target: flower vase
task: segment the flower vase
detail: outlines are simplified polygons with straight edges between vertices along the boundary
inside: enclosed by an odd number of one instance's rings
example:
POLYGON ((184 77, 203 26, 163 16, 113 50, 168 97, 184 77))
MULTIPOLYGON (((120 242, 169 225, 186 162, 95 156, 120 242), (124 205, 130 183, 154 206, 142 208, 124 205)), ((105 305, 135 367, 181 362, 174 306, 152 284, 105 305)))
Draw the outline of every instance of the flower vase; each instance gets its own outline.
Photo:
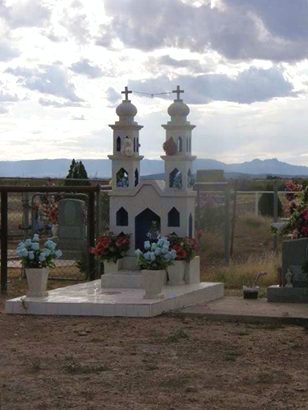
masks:
POLYGON ((172 265, 168 266, 167 270, 169 279, 168 284, 172 286, 176 286, 185 284, 184 279, 186 264, 186 262, 182 260, 175 260, 172 265))
POLYGON ((164 297, 161 293, 164 281, 165 275, 165 270, 148 270, 146 269, 141 271, 141 272, 143 276, 143 284, 145 291, 144 299, 153 299, 162 298, 164 297))
POLYGON ((105 274, 112 273, 117 273, 119 270, 119 260, 116 261, 116 262, 104 260, 104 272, 105 274))
POLYGON ((243 288, 243 298, 246 299, 257 299, 258 297, 259 286, 249 287, 248 287, 244 285, 243 288))
POLYGON ((48 295, 47 288, 47 286, 49 270, 48 268, 26 268, 25 270, 28 284, 28 288, 27 297, 44 297, 48 295))

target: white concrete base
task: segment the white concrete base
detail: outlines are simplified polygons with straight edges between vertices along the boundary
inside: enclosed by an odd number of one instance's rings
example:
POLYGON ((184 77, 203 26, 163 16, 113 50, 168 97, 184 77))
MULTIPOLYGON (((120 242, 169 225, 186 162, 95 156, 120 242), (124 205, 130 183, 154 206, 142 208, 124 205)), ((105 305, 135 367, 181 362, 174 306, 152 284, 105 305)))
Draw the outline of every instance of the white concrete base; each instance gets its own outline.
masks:
POLYGON ((101 276, 101 287, 110 289, 111 288, 130 288, 143 289, 143 277, 141 271, 138 271, 120 271, 113 273, 106 273, 101 276))
POLYGON ((165 297, 161 299, 144 299, 145 290, 141 289, 101 289, 100 284, 100 279, 95 281, 88 282, 49 291, 48 297, 39 298, 32 298, 20 297, 6 301, 5 309, 6 313, 11 314, 56 315, 93 316, 116 316, 139 317, 153 317, 165 312, 190 306, 209 302, 224 297, 224 285, 221 283, 216 283, 202 282, 198 284, 175 286, 164 286, 162 293, 165 297))

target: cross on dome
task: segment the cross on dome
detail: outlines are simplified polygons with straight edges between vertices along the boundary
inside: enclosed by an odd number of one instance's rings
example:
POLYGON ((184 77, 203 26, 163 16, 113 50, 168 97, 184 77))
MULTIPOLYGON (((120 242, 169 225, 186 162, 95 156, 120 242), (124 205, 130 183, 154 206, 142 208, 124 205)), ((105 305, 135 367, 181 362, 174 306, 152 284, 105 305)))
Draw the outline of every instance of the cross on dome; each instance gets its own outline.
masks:
POLYGON ((181 93, 184 93, 184 90, 181 90, 179 85, 178 85, 176 90, 173 90, 172 93, 176 93, 177 95, 176 101, 181 101, 180 96, 181 93))
POLYGON ((121 94, 125 94, 125 101, 129 101, 128 98, 128 94, 132 93, 132 91, 129 91, 127 85, 124 90, 124 91, 121 92, 121 94))

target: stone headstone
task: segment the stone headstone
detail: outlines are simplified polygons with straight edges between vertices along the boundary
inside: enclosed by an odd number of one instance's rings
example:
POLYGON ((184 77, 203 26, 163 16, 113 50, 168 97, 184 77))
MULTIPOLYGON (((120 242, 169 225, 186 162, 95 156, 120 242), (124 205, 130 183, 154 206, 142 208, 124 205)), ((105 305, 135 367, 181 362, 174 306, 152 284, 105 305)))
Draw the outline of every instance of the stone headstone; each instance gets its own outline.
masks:
MULTIPOLYGON (((293 274, 293 278, 292 283, 296 287, 297 283, 303 281, 303 274, 300 272, 302 264, 308 260, 308 238, 299 238, 301 239, 284 241, 282 245, 282 266, 283 284, 286 285, 286 275, 289 269, 293 274)), ((307 285, 308 287, 308 280, 307 285)))
POLYGON ((58 247, 62 250, 64 259, 78 259, 86 252, 87 246, 87 236, 86 213, 86 207, 84 201, 77 199, 63 199, 59 201, 58 224, 58 247))

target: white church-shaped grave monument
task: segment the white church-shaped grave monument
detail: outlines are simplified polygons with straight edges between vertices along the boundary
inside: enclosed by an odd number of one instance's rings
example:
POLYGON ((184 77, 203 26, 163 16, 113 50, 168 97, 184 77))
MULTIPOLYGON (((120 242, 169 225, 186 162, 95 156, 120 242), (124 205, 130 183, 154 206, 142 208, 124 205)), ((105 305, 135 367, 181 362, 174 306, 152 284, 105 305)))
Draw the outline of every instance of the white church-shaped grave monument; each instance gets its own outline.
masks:
POLYGON ((142 249, 148 233, 155 227, 163 237, 171 234, 175 234, 180 237, 194 237, 195 209, 195 200, 196 194, 193 189, 192 163, 195 158, 191 153, 191 132, 194 127, 187 119, 189 108, 179 97, 182 90, 178 87, 176 91, 177 97, 168 109, 170 121, 162 127, 166 130, 166 139, 164 145, 165 155, 161 156, 165 164, 165 171, 164 180, 150 180, 140 181, 140 161, 144 158, 139 153, 139 131, 142 127, 133 119, 138 111, 128 98, 129 91, 125 87, 125 98, 117 108, 116 112, 120 119, 110 126, 113 130, 113 154, 109 156, 112 162, 112 190, 110 194, 110 230, 116 234, 124 233, 130 235, 131 241, 130 256, 134 255, 136 249, 142 249))

